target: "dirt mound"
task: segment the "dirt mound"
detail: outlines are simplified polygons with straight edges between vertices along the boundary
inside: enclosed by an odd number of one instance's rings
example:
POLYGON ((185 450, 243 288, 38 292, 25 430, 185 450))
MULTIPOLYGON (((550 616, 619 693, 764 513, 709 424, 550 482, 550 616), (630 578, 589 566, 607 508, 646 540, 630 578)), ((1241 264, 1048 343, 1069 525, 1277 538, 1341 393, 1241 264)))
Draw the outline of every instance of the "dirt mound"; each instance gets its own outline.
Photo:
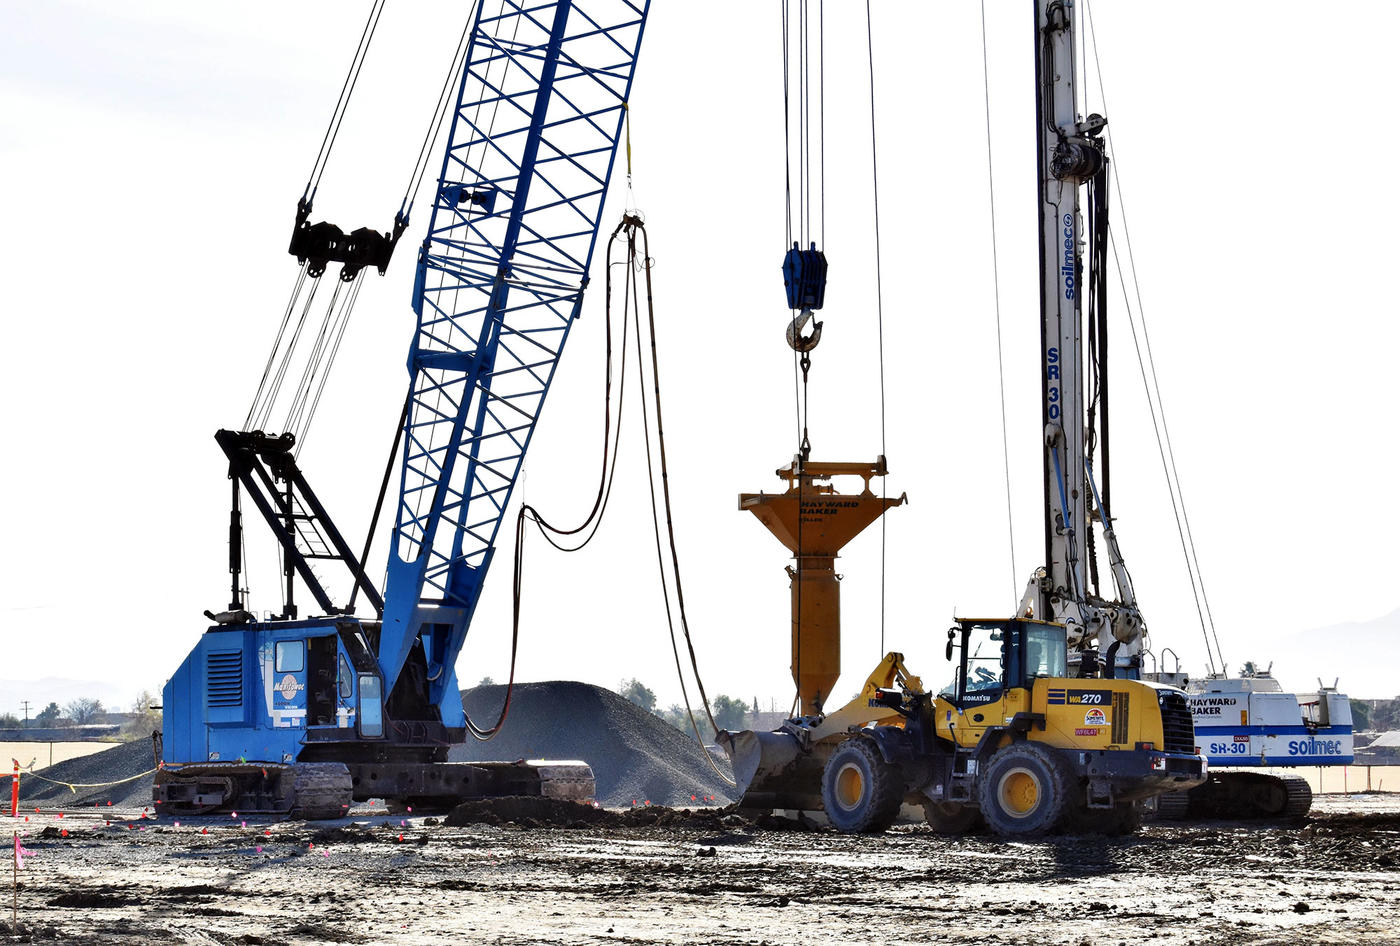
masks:
MULTIPOLYGON (((579 682, 559 681, 515 685, 509 718, 499 735, 488 743, 473 741, 450 750, 453 761, 511 761, 522 758, 579 759, 592 765, 597 784, 597 800, 607 806, 676 806, 702 804, 705 795, 714 796, 717 807, 730 803, 729 789, 711 768, 695 740, 610 690, 579 682)), ((499 684, 462 691, 464 709, 478 725, 491 725, 500 711, 506 688, 499 684)))
MULTIPOLYGON (((128 743, 116 744, 112 748, 56 764, 37 773, 21 775, 20 802, 33 805, 70 807, 99 805, 104 806, 110 801, 113 806, 146 806, 151 804, 154 762, 152 746, 150 740, 141 739, 128 743), (68 783, 77 787, 70 791, 68 783)), ((3 785, 8 799, 9 780, 4 778, 3 785)))

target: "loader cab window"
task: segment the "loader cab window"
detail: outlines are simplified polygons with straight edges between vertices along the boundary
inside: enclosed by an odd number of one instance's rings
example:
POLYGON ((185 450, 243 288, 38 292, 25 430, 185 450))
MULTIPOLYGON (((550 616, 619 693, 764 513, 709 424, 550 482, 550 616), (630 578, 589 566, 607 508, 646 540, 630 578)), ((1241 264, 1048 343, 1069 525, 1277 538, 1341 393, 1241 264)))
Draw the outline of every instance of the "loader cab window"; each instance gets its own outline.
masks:
POLYGON ((1025 645, 1024 654, 1025 679, 1028 683, 1036 677, 1062 678, 1067 676, 1067 651, 1064 633, 1060 628, 1026 625, 1023 632, 1025 645))
POLYGON ((1000 699, 1004 688, 1003 665, 1003 655, 1007 631, 1000 625, 972 625, 968 630, 963 651, 957 699, 958 705, 976 705, 994 702, 1000 699))

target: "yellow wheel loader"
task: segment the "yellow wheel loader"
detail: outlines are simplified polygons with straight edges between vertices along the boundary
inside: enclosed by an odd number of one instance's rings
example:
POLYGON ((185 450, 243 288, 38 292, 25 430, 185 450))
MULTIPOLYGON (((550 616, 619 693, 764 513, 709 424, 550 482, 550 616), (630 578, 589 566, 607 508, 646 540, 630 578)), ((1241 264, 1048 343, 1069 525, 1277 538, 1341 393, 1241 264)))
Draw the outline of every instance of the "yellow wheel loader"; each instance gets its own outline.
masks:
POLYGON ((1140 800, 1202 783, 1204 775, 1185 695, 1177 689, 1130 679, 1067 677, 1065 631, 1061 625, 1022 619, 960 620, 949 633, 947 655, 958 660, 952 682, 937 695, 909 685, 877 688, 869 703, 897 715, 897 721, 869 724, 835 742, 823 767, 820 798, 831 824, 847 832, 882 831, 893 822, 903 802, 922 804, 929 824, 945 834, 973 830, 981 820, 1001 836, 1031 838, 1062 828, 1124 834, 1137 828, 1140 800))
POLYGON ((792 670, 800 712, 775 732, 720 732, 716 739, 730 757, 744 806, 825 812, 836 828, 856 832, 885 830, 905 802, 923 806, 927 822, 939 833, 957 834, 975 829, 983 820, 1000 835, 1030 837, 1064 826, 1072 830, 1122 833, 1136 828, 1139 801, 1199 784, 1205 779, 1185 694, 1178 689, 1132 679, 1113 662, 1076 659, 1077 676, 1069 677, 1068 627, 1025 617, 1001 620, 960 620, 949 633, 947 656, 960 655, 950 686, 934 695, 904 666, 902 654, 889 653, 866 681, 858 698, 831 712, 824 707, 839 676, 840 606, 835 560, 842 546, 887 510, 904 502, 874 495, 868 481, 886 470, 883 456, 873 464, 796 461, 777 473, 789 486, 783 493, 740 495, 740 508, 753 513, 793 552, 799 568, 789 570, 792 604, 792 670), (840 493, 821 481, 852 474, 865 480, 860 493, 840 493))

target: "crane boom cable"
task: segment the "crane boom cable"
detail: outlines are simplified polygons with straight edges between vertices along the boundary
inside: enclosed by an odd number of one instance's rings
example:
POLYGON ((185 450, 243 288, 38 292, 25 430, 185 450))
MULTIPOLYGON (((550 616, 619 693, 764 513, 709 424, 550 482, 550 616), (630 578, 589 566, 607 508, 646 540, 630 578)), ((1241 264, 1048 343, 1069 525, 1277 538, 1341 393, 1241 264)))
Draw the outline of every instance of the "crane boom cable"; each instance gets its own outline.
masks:
POLYGON ((365 58, 375 33, 385 0, 373 0, 369 14, 329 123, 325 132, 303 195, 303 201, 313 199, 338 134, 344 115, 354 91, 365 58))
POLYGON ((335 339, 320 375, 316 390, 300 432, 297 436, 297 457, 304 446, 318 409, 322 395, 336 360, 352 314, 361 290, 362 282, 358 274, 351 288, 349 298, 343 307, 343 312, 339 326, 335 333, 335 339))
POLYGON ((320 279, 311 280, 311 290, 307 294, 296 326, 279 362, 266 398, 258 414, 254 419, 254 426, 259 429, 265 429, 275 404, 279 397, 294 352, 297 347, 320 284, 320 279))
MULTIPOLYGON (((368 561, 396 458, 397 458, 405 424, 411 402, 411 396, 406 398, 397 424, 374 507, 369 523, 360 561, 362 570, 368 561)), ((347 607, 353 614, 357 597, 361 589, 360 582, 354 582, 347 607)))
POLYGON ((991 127, 987 32, 986 27, 985 0, 980 1, 983 78, 984 82, 984 112, 987 152, 987 170, 995 319, 1004 476, 1013 600, 1016 600, 1018 577, 1016 566, 1012 493, 1009 466, 1009 445, 1004 362, 1004 351, 1000 302, 999 258, 996 222, 992 136, 991 127))
POLYGON ((306 278, 307 263, 303 262, 299 265, 297 277, 287 303, 282 320, 270 351, 256 391, 243 425, 245 430, 251 426, 254 417, 258 412, 260 402, 283 339, 297 300, 303 288, 306 278))
MULTIPOLYGON (((886 458, 886 387, 884 353, 882 276, 880 225, 880 204, 878 180, 878 162, 874 58, 870 0, 866 1, 867 51, 870 99, 870 133, 873 199, 875 271, 880 403, 880 456, 886 458)), ((886 603, 887 517, 881 514, 880 646, 878 655, 883 657, 885 651, 886 603)), ((881 474, 881 501, 887 500, 887 477, 881 474)))
MULTIPOLYGON (((1125 247, 1137 305, 1137 316, 1142 325, 1143 339, 1147 352, 1146 367, 1139 351, 1139 366, 1146 390, 1150 370, 1157 413, 1161 415, 1162 435, 1157 439, 1170 494, 1174 492, 1173 507, 1180 503, 1180 519, 1177 530, 1182 533, 1183 555, 1189 555, 1187 566, 1194 592, 1198 583, 1205 612, 1202 628, 1203 636, 1208 622, 1210 635, 1207 641, 1208 662, 1212 637, 1223 673, 1225 662, 1198 558, 1175 457, 1150 340, 1139 280, 1137 275, 1121 182, 1121 164, 1113 148, 1111 132, 1106 137, 1109 155, 1120 170, 1112 177, 1125 238, 1125 247)), ((1101 99, 1107 112, 1106 94, 1096 37, 1088 4, 1085 0, 1085 18, 1090 46, 1093 56, 1101 99)), ((1153 404, 1152 393, 1148 392, 1149 405, 1153 404)), ((1124 284, 1125 305, 1127 301, 1127 288, 1124 284)), ((1124 277, 1120 268, 1120 283, 1124 277)), ((1131 310, 1128 319, 1132 325, 1131 310)))
POLYGON ((826 246, 825 233, 825 124, 824 117, 825 95, 825 58, 824 29, 825 23, 824 0, 819 0, 818 9, 819 16, 818 51, 818 108, 819 142, 818 146, 819 158, 819 183, 818 204, 820 211, 820 231, 822 247, 826 246))
POLYGON ((337 307, 344 284, 341 280, 336 280, 333 292, 299 379, 294 389, 283 429, 295 433, 305 408, 306 402, 324 356, 329 337, 333 334, 333 326, 339 323, 340 313, 337 307))
MULTIPOLYGON (((494 137, 502 96, 496 95, 484 135, 478 134, 468 141, 462 160, 465 167, 479 167, 494 137)), ((490 57, 485 66, 482 85, 503 90, 511 68, 511 57, 490 57), (497 78, 492 79, 499 58, 505 59, 497 78)), ((457 408, 451 403, 444 386, 437 385, 433 395, 432 413, 437 416, 444 413, 444 401, 448 401, 452 411, 457 408)), ((413 502, 413 516, 418 518, 432 502, 432 490, 417 491, 413 502)), ((438 437, 448 435, 435 424, 428 429, 426 447, 430 453, 439 447, 438 437)), ((481 116, 485 101, 479 98, 474 105, 470 125, 474 129, 481 129, 481 116)), ((460 301, 463 285, 457 280, 452 290, 451 312, 460 311, 460 301)), ((526 17, 516 14, 513 19, 511 46, 517 42, 522 21, 526 17)), ((453 343, 457 332, 462 331, 453 320, 449 322, 447 343, 453 343)), ((500 0, 497 9, 496 20, 506 17, 506 0, 500 0)), ((439 289, 446 278, 442 269, 436 269, 435 276, 439 289)), ((466 61, 464 56, 462 67, 465 75, 466 61)), ((477 13, 482 12, 478 0, 477 13)), ((422 403, 425 408, 427 403, 425 398, 422 403)))
MULTIPOLYGON (((785 247, 793 243, 793 216, 792 183, 790 77, 789 8, 788 0, 782 0, 781 9, 783 76, 783 120, 785 207, 785 247)), ((799 355, 795 347, 792 351, 793 366, 796 452, 801 453, 803 423, 799 355)))
POLYGON ((467 52, 471 27, 475 20, 480 0, 476 0, 468 11, 464 26, 429 122, 403 198, 401 202, 400 216, 406 219, 410 214, 435 149, 434 145, 441 132, 451 101, 449 93, 454 79, 460 75, 462 62, 467 52))
POLYGON ((1110 233, 1110 244, 1118 267, 1119 279, 1139 367, 1164 475, 1167 480, 1169 497, 1183 554, 1187 559, 1187 571, 1202 632, 1205 639, 1208 666, 1214 674, 1214 660, 1211 656, 1211 641, 1207 633, 1195 572, 1190 566, 1185 535, 1176 493, 1171 484, 1167 455, 1163 445, 1162 432, 1159 425, 1157 407, 1153 401, 1136 324, 1131 315, 1131 303, 1114 235, 1110 233))

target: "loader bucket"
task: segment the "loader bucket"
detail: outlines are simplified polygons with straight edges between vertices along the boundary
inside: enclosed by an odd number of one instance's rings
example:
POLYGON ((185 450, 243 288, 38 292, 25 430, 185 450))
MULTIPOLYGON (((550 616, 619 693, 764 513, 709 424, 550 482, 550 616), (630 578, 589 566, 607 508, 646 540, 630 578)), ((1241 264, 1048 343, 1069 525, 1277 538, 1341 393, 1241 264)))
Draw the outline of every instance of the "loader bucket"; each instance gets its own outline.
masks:
POLYGON ((759 732, 745 730, 736 732, 722 731, 717 736, 717 741, 729 755, 739 794, 738 804, 744 807, 822 811, 821 787, 823 768, 832 747, 819 744, 816 752, 804 750, 795 736, 785 731, 759 732))

